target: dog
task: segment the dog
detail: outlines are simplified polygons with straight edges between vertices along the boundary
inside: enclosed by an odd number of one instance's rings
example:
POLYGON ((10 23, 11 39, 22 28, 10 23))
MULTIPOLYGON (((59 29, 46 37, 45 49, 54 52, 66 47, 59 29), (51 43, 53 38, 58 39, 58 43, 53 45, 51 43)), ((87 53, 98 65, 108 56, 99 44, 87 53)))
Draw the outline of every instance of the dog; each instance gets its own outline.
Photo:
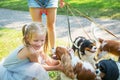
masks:
MULTIPOLYGON (((71 63, 71 57, 70 57, 69 51, 67 50, 67 48, 64 47, 60 47, 60 46, 56 47, 55 51, 56 59, 60 60, 62 62, 62 65, 63 65, 64 69, 63 73, 61 73, 61 76, 67 76, 65 80, 67 80, 68 77, 68 80, 72 79, 71 80, 74 79, 74 71, 73 71, 73 68, 71 63), (65 73, 63 74, 63 73, 65 73), (64 75, 65 74, 65 75, 64 75)), ((61 78, 62 78, 62 77, 61 78)), ((65 78, 65 77, 64 78, 65 78)))
POLYGON ((97 63, 96 66, 97 67, 96 72, 97 76, 99 76, 103 79, 101 80, 120 80, 120 63, 118 62, 113 61, 115 60, 109 59, 105 59, 107 60, 102 60, 97 63))
POLYGON ((101 38, 98 39, 98 40, 100 43, 100 47, 98 49, 97 55, 97 59, 100 59, 107 54, 112 54, 119 57, 119 60, 117 61, 120 61, 120 42, 113 40, 105 40, 101 38))
POLYGON ((94 53, 97 51, 96 42, 93 40, 86 39, 85 37, 79 36, 76 38, 75 39, 73 43, 72 48, 73 49, 75 53, 77 53, 80 59, 84 61, 88 61, 89 62, 95 67, 96 60, 95 62, 94 58, 96 54, 94 53))
MULTIPOLYGON (((65 65, 64 68, 70 72, 73 73, 74 71, 74 77, 70 78, 72 77, 65 75, 67 76, 62 76, 64 75, 63 73, 61 77, 62 79, 63 80, 96 80, 96 75, 94 67, 88 62, 83 62, 83 61, 79 59, 79 57, 74 55, 74 51, 70 50, 72 49, 69 50, 63 47, 56 47, 55 54, 58 59, 62 61, 61 62, 65 65), (66 65, 64 64, 67 64, 68 66, 68 64, 72 65, 72 69, 71 71, 69 70, 68 70, 71 66, 65 67, 66 65), (69 60, 66 60, 67 59, 69 60)), ((67 74, 66 72, 65 74, 67 74)))
POLYGON ((96 76, 95 69, 92 65, 92 64, 86 61, 84 61, 80 60, 80 58, 74 54, 74 50, 73 52, 70 52, 72 60, 72 65, 74 68, 74 72, 77 80, 98 80, 96 76), (86 77, 86 75, 87 75, 87 76, 86 77))

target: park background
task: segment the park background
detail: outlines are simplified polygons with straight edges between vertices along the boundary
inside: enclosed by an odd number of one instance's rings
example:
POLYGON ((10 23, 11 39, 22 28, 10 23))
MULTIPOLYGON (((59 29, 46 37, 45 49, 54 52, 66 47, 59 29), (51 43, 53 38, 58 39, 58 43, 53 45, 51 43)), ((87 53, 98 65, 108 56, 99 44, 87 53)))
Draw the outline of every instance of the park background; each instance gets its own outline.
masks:
MULTIPOLYGON (((74 8, 72 10, 76 9, 80 11, 82 13, 88 16, 93 18, 102 19, 117 20, 119 23, 120 17, 120 0, 65 0, 65 2, 66 2, 74 8)), ((21 30, 19 29, 9 28, 3 25, 1 25, 2 23, 1 18, 0 16, 0 60, 5 57, 13 50, 19 45, 23 42, 21 42, 22 37, 21 30)), ((0 9, 5 9, 21 11, 29 12, 28 6, 27 4, 27 0, 0 0, 0 9)), ((63 15, 66 16, 66 9, 64 8, 58 8, 57 14, 59 15, 63 15)), ((52 80, 58 80, 57 74, 59 73, 56 72, 51 72, 49 73, 52 80)), ((66 42, 65 42, 61 40, 57 39, 56 43, 58 44, 56 45, 67 45, 66 42)), ((77 13, 74 14, 77 16, 82 16, 77 13)), ((1 11, 0 14, 4 15, 1 11)), ((72 16, 72 14, 68 14, 71 16, 72 16)), ((116 32, 120 34, 120 30, 119 32, 116 32)), ((7 14, 9 15, 9 11, 7 14)), ((15 15, 10 15, 13 16, 15 15)), ((119 29, 118 27, 117 30, 119 29)))

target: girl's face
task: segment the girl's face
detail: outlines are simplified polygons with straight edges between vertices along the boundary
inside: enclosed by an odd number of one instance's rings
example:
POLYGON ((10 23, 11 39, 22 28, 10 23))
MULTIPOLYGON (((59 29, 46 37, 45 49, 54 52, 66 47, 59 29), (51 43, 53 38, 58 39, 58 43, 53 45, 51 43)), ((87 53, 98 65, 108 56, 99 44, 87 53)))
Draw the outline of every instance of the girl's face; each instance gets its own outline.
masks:
POLYGON ((46 35, 42 34, 44 35, 37 34, 33 34, 31 39, 28 39, 30 45, 36 50, 38 50, 44 45, 45 41, 46 35))

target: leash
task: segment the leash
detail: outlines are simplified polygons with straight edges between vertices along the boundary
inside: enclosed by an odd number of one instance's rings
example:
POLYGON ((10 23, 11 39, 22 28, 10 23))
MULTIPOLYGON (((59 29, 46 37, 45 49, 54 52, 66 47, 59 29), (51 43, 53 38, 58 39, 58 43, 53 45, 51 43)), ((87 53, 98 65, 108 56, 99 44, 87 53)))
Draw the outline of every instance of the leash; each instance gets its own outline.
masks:
MULTIPOLYGON (((67 10, 67 6, 65 6, 66 10, 67 17, 68 29, 68 33, 69 37, 68 41, 70 39, 73 44, 72 36, 71 35, 71 31, 70 26, 71 28, 69 17, 68 13, 70 12, 67 10)), ((69 46, 70 48, 70 45, 69 46)))
MULTIPOLYGON (((85 34, 86 34, 89 39, 91 39, 91 38, 87 32, 85 30, 83 26, 79 23, 79 24, 83 30, 85 34)), ((75 15, 69 7, 68 5, 67 8, 71 13, 74 17, 75 15)), ((79 21, 76 17, 76 21, 79 22, 79 21)), ((68 14, 67 13, 67 15, 68 15, 68 14)))
POLYGON ((50 0, 46 1, 46 2, 43 0, 42 1, 42 2, 39 0, 35 0, 38 4, 38 5, 42 7, 42 11, 40 11, 40 15, 44 14, 43 15, 45 14, 46 16, 48 14, 47 11, 44 10, 48 4, 50 0), (42 4, 43 1, 45 4, 42 4))
MULTIPOLYGON (((73 9, 80 15, 80 13, 83 17, 87 19, 91 22, 92 22, 98 27, 110 34, 116 38, 119 39, 119 37, 118 37, 114 34, 99 24, 98 24, 92 19, 78 10, 77 9, 73 9)), ((67 2, 66 5, 73 8, 74 7, 70 6, 67 2)))
MULTIPOLYGON (((67 19, 68 27, 68 31, 69 39, 67 40, 71 39, 70 40, 75 47, 76 47, 78 51, 78 55, 81 60, 81 55, 79 53, 80 47, 79 47, 73 42, 71 34, 71 30, 70 26, 71 28, 69 17, 68 13, 69 15, 68 6, 65 6, 66 10, 67 19)), ((69 47, 71 46, 69 45, 68 43, 69 47)))
MULTIPOLYGON (((67 2, 66 4, 66 8, 65 6, 66 10, 67 19, 68 27, 68 32, 69 38, 74 46, 79 50, 80 48, 73 42, 71 34, 71 28, 70 30, 71 25, 70 25, 69 12, 70 11, 74 17, 74 14, 70 8, 69 4, 67 2)), ((118 37, 111 32, 105 28, 104 28, 99 24, 96 23, 96 22, 86 15, 82 13, 76 9, 74 9, 78 14, 79 12, 79 16, 81 13, 83 17, 87 19, 91 22, 92 22, 98 27, 110 34, 116 38, 119 39, 118 37)), ((91 39, 90 37, 84 29, 83 27, 83 29, 87 36, 91 39)), ((79 57, 80 59, 81 57, 78 53, 79 57)), ((80 24, 80 26, 81 26, 81 25, 80 24)))
MULTIPOLYGON (((69 16, 69 10, 72 14, 73 15, 74 15, 71 10, 70 10, 68 5, 65 6, 66 10, 67 19, 68 27, 68 35, 70 40, 74 46, 78 49, 80 49, 80 47, 79 47, 73 42, 71 34, 71 28, 69 16)), ((90 37, 84 29, 83 30, 88 37, 90 40, 91 38, 90 37)), ((80 23, 79 25, 81 26, 80 23)), ((70 45, 69 44, 69 46, 70 46, 70 45)))
MULTIPOLYGON (((68 13, 69 15, 68 6, 65 6, 66 10, 67 19, 68 27, 68 34, 69 38, 73 45, 75 45, 75 47, 79 49, 79 47, 73 42, 71 34, 71 27, 69 17, 68 13)), ((70 48, 70 45, 69 46, 70 48)))

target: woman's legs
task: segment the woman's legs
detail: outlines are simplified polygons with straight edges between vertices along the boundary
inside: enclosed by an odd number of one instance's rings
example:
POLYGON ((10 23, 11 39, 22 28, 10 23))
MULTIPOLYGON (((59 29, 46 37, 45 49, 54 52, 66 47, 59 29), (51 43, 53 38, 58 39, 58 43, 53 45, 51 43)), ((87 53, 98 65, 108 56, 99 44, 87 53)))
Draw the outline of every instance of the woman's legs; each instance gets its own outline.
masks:
POLYGON ((39 8, 29 8, 30 13, 33 21, 42 22, 42 17, 41 19, 40 11, 43 9, 39 8))
POLYGON ((55 47, 55 36, 56 38, 55 32, 55 28, 56 16, 57 8, 48 8, 46 9, 47 11, 47 21, 48 33, 48 37, 50 41, 50 47, 53 48, 55 47))

